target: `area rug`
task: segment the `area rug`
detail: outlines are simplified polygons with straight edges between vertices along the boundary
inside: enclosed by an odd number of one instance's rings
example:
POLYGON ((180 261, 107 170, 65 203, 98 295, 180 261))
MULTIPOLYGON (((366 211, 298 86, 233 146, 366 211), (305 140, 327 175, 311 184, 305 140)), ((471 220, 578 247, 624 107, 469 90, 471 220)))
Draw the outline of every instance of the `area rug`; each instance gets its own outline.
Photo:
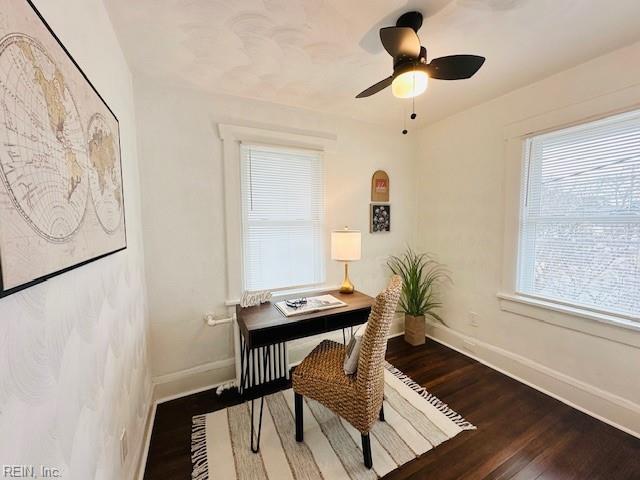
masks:
POLYGON ((371 438, 373 470, 366 469, 363 463, 360 433, 349 424, 315 401, 306 398, 304 406, 304 443, 297 443, 295 439, 294 406, 294 394, 292 388, 265 397, 260 453, 252 453, 249 446, 250 418, 249 404, 245 403, 204 415, 193 417, 192 438, 193 480, 241 480, 354 479, 373 479, 384 476, 406 463, 452 438, 464 430, 471 430, 475 427, 422 387, 387 362, 385 369, 385 393, 384 402, 385 422, 378 421, 373 428, 371 438))

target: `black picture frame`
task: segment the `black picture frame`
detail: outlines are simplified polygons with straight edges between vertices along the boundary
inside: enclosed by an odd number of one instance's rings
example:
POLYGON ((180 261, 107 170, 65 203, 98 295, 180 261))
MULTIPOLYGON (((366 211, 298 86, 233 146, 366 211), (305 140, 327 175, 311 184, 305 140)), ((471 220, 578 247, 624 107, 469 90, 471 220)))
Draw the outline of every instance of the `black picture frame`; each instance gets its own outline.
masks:
POLYGON ((391 205, 387 203, 370 203, 370 233, 386 233, 391 231, 391 205))
POLYGON ((122 166, 122 153, 120 133, 120 125, 118 117, 95 87, 86 74, 70 53, 34 4, 31 0, 24 0, 27 5, 31 8, 36 16, 61 49, 78 71, 82 77, 116 121, 118 136, 118 148, 120 167, 120 179, 122 191, 122 212, 124 235, 124 246, 94 257, 69 266, 59 270, 39 277, 22 284, 5 290, 3 282, 3 277, 2 264, 0 261, 0 299, 42 283, 50 279, 127 249, 128 243, 126 219, 126 207, 123 169, 122 166))

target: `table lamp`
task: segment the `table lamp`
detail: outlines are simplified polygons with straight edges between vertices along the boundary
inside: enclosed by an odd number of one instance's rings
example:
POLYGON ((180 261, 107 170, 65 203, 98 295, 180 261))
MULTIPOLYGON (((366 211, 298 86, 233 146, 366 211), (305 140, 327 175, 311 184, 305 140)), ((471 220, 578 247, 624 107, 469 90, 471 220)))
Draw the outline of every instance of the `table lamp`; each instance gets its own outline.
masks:
POLYGON ((361 232, 356 230, 349 230, 347 226, 342 230, 331 231, 331 256, 333 260, 345 262, 344 271, 344 280, 340 288, 340 293, 347 293, 349 294, 354 292, 354 287, 349 278, 348 273, 348 262, 360 260, 361 256, 361 232))

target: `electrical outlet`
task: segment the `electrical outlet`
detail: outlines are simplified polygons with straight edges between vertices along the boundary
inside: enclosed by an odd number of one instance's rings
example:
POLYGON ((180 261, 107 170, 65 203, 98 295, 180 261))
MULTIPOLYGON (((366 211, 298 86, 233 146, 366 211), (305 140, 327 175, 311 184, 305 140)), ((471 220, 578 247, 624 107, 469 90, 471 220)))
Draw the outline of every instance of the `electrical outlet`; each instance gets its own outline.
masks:
POLYGON ((126 429, 123 429, 121 434, 120 441, 120 446, 121 462, 124 466, 128 453, 128 444, 127 433, 126 429))
POLYGON ((468 317, 469 315, 469 324, 473 327, 479 327, 480 319, 479 314, 475 312, 471 311, 470 311, 468 317))

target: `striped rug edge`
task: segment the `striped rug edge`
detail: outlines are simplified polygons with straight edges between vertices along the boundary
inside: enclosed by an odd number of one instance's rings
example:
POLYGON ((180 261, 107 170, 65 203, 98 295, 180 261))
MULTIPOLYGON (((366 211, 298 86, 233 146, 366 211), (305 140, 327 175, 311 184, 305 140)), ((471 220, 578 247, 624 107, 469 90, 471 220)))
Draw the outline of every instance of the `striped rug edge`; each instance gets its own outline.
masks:
POLYGON ((426 388, 420 385, 408 376, 388 362, 385 362, 385 367, 388 371, 418 394, 434 407, 446 416, 450 420, 463 430, 475 430, 478 428, 463 417, 434 395, 428 392, 426 388))
POLYGON ((193 468, 192 473, 192 480, 209 480, 208 469, 208 464, 206 438, 206 414, 202 415, 194 416, 192 419, 191 451, 192 457, 192 464, 193 468))
MULTIPOLYGON (((192 480, 209 480, 206 437, 206 418, 207 414, 192 417, 191 453, 193 469, 192 474, 192 480)), ((421 386, 408 376, 388 362, 385 362, 385 368, 393 375, 418 394, 430 404, 443 414, 451 421, 463 430, 475 430, 477 427, 463 417, 434 395, 429 393, 426 388, 421 386)))

